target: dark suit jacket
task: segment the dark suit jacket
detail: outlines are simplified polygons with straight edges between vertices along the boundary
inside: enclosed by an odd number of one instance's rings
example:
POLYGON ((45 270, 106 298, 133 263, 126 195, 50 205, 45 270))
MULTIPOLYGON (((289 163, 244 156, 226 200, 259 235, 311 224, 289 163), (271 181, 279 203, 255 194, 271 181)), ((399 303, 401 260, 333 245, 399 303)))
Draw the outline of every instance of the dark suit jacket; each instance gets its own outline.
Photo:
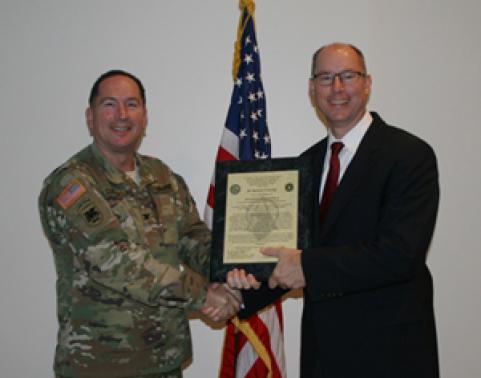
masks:
MULTIPOLYGON (((314 228, 313 247, 302 252, 302 265, 306 281, 302 323, 301 378, 425 378, 438 377, 437 349, 433 310, 433 290, 432 279, 425 262, 435 223, 439 197, 437 164, 433 149, 422 140, 404 131, 386 124, 376 113, 372 113, 373 121, 358 148, 339 185, 322 227, 316 215, 312 221, 314 228)), ((245 309, 240 317, 247 317, 282 294, 283 290, 270 290, 264 285, 260 290, 244 292, 245 309)), ((327 142, 326 137, 303 153, 317 171, 315 185, 319 188, 327 142)), ((313 206, 319 207, 317 199, 313 206)))

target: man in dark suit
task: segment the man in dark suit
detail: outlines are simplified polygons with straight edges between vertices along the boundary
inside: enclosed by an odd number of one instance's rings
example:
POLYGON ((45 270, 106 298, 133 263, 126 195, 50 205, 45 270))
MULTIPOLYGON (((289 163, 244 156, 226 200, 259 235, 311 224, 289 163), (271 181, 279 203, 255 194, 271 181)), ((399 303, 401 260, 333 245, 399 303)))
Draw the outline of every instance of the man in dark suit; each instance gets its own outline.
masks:
POLYGON ((241 270, 234 270, 228 273, 228 282, 233 288, 256 289, 243 291, 244 307, 240 317, 248 316, 292 288, 304 288, 304 309, 302 321, 301 378, 430 378, 439 376, 435 325, 433 309, 433 289, 432 278, 425 262, 435 223, 439 198, 438 175, 435 154, 428 144, 409 133, 388 125, 375 113, 369 113, 366 108, 371 89, 371 77, 367 73, 363 54, 352 45, 336 43, 321 48, 314 54, 309 89, 313 103, 328 129, 328 136, 304 152, 303 156, 310 160, 317 174, 315 184, 320 194, 314 205, 323 213, 315 217, 312 247, 302 251, 280 247, 263 249, 264 254, 278 257, 278 263, 266 285, 262 285, 251 275, 241 270))

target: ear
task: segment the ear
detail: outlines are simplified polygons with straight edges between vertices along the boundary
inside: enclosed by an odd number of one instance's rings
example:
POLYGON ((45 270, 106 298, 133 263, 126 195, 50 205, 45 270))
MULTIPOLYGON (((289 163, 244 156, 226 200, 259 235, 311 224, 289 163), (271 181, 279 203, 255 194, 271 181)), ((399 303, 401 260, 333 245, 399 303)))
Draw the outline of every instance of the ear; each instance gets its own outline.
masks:
POLYGON ((147 108, 145 108, 144 113, 144 126, 143 124, 144 131, 147 127, 148 123, 148 113, 147 108))
POLYGON ((311 79, 309 79, 308 84, 309 95, 311 99, 314 99, 315 97, 315 85, 313 80, 311 79))
POLYGON ((364 83, 365 89, 366 94, 370 94, 372 85, 372 79, 371 75, 367 75, 365 79, 365 85, 364 83))
POLYGON ((85 111, 85 113, 86 123, 89 130, 90 135, 93 135, 93 112, 90 106, 85 111))

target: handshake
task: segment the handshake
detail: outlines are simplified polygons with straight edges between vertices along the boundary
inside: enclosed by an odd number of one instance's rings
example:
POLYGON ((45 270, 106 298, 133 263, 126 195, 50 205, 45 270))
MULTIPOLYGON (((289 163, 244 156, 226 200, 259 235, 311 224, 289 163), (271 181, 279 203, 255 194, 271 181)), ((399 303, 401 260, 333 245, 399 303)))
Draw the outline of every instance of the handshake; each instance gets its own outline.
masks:
POLYGON ((218 322, 227 320, 236 314, 240 309, 242 301, 242 296, 239 290, 230 288, 227 283, 211 283, 207 292, 206 299, 202 308, 201 311, 206 317, 213 321, 218 322))
MULTIPOLYGON (((227 320, 236 314, 240 309, 242 302, 242 297, 240 289, 259 289, 261 285, 254 276, 241 269, 234 269, 227 274, 227 283, 223 284, 219 283, 214 283, 210 285, 204 305, 201 312, 210 319, 217 322, 227 320)), ((278 287, 285 289, 299 289, 305 287, 306 283, 301 263, 301 250, 281 247, 275 248, 265 248, 261 249, 261 253, 268 256, 277 257, 278 262, 269 279, 268 284, 271 289, 278 287)))

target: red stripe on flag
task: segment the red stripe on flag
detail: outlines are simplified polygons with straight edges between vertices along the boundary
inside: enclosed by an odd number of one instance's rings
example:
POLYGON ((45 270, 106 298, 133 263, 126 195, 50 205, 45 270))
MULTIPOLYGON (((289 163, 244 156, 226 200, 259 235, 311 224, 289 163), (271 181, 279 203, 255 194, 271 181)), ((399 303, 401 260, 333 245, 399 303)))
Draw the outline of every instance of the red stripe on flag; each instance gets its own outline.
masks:
POLYGON ((210 208, 214 208, 215 198, 215 188, 211 183, 208 194, 207 203, 210 208))
POLYGON ((221 146, 220 146, 218 150, 217 156, 216 160, 219 161, 233 160, 237 160, 237 158, 221 146))
POLYGON ((280 327, 282 332, 283 332, 284 328, 283 319, 282 304, 281 300, 277 300, 275 303, 275 308, 279 322, 280 327))
MULTIPOLYGON (((253 378, 266 377, 268 373, 268 370, 265 365, 261 359, 257 359, 255 363, 253 364, 251 368, 244 377, 247 378, 253 378)), ((273 371, 273 377, 277 377, 275 376, 273 371)))
POLYGON ((235 332, 236 334, 235 325, 229 321, 226 329, 224 343, 221 365, 220 370, 219 378, 235 378, 235 361, 237 358, 237 354, 236 337, 235 332))

